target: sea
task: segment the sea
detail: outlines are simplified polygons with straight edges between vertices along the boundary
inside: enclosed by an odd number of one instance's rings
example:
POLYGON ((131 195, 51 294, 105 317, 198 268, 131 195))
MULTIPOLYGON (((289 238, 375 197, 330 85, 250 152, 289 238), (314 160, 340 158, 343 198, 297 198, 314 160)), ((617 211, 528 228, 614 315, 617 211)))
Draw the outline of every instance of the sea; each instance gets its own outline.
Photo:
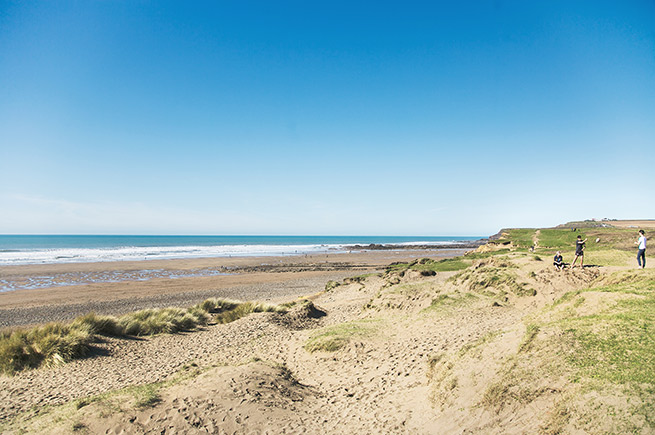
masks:
POLYGON ((389 236, 224 236, 144 235, 0 235, 0 266, 38 264, 120 261, 129 261, 218 257, 285 256, 350 251, 354 245, 366 246, 371 244, 388 245, 432 245, 436 247, 468 242, 482 238, 473 236, 441 236, 419 237, 389 236))

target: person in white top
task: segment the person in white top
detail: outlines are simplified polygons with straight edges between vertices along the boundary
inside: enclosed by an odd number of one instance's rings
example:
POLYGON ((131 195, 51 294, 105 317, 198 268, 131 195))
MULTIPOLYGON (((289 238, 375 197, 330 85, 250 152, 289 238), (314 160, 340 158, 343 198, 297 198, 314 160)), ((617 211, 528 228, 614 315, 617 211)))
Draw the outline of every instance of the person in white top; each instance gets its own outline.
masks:
POLYGON ((637 258, 638 264, 641 269, 645 268, 646 264, 645 256, 646 246, 646 238, 643 230, 639 230, 639 238, 636 244, 638 244, 638 251, 637 258))

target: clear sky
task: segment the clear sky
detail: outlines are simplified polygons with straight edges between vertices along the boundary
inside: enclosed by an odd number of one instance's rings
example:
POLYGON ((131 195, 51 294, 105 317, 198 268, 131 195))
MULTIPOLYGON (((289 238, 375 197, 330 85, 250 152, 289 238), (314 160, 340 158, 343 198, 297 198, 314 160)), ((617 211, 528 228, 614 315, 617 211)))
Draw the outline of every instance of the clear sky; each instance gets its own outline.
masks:
POLYGON ((0 233, 169 234, 462 235, 489 235, 504 227, 548 226, 586 218, 655 218, 655 1, 544 1, 404 2, 140 1, 0 1, 0 233))

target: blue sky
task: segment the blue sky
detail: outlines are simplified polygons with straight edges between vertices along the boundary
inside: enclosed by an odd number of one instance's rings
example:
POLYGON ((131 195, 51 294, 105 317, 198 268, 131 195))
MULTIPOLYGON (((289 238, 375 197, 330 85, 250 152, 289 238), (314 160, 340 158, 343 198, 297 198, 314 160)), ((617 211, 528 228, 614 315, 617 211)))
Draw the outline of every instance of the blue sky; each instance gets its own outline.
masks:
POLYGON ((0 1, 0 233, 423 235, 489 235, 504 227, 547 226, 585 218, 655 218, 653 161, 655 156, 655 2, 647 1, 324 2, 0 1))

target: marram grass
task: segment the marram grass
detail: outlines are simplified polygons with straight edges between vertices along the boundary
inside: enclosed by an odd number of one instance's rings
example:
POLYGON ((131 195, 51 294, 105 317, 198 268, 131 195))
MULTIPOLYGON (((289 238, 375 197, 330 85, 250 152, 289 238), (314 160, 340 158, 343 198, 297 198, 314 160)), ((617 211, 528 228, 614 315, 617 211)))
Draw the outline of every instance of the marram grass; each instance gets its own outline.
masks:
POLYGON ((58 323, 50 323, 45 325, 26 330, 17 330, 0 333, 0 372, 10 374, 23 369, 66 362, 85 355, 89 345, 93 341, 94 336, 89 326, 82 324, 72 325, 65 325, 58 323))
POLYGON ((311 353, 319 351, 328 352, 338 351, 346 346, 354 339, 359 339, 369 337, 377 333, 378 329, 382 326, 379 320, 375 319, 363 319, 363 320, 347 322, 323 328, 312 334, 304 346, 305 350, 311 353))
POLYGON ((152 335, 162 333, 172 333, 183 331, 191 330, 208 323, 210 316, 206 311, 195 307, 186 309, 170 307, 162 309, 151 309, 143 310, 121 316, 118 320, 119 327, 124 331, 122 335, 137 336, 152 335))
POLYGON ((254 312, 283 312, 286 308, 275 305, 212 298, 190 308, 178 308, 174 307, 142 310, 120 316, 109 316, 92 313, 79 317, 70 323, 51 323, 29 329, 17 329, 0 332, 0 373, 11 374, 21 370, 67 362, 87 354, 93 341, 99 336, 144 336, 193 330, 210 323, 228 323, 254 312))
POLYGON ((275 305, 249 302, 245 302, 230 310, 227 310, 216 315, 214 318, 217 323, 229 323, 254 312, 282 312, 287 311, 283 308, 275 305))
POLYGON ((392 264, 387 267, 387 272, 404 272, 408 270, 412 270, 422 272, 445 272, 462 270, 470 266, 471 262, 468 258, 462 257, 457 257, 453 258, 436 260, 425 258, 406 263, 401 262, 392 264))

